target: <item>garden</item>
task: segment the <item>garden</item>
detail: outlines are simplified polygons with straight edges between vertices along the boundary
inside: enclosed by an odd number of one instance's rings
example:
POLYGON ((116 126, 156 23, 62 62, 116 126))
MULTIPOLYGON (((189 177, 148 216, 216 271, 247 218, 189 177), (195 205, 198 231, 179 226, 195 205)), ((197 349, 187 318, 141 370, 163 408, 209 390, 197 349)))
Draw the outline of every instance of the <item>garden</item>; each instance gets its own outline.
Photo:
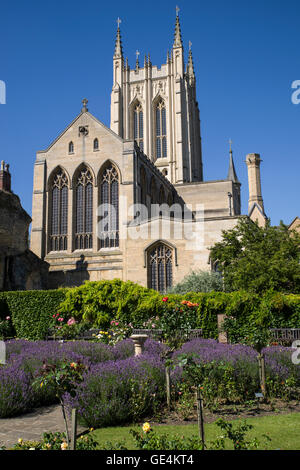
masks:
POLYGON ((111 281, 87 282, 78 287, 44 291, 0 292, 0 338, 6 342, 6 364, 0 364, 0 419, 12 419, 46 406, 60 406, 65 424, 65 432, 46 432, 39 441, 28 442, 21 437, 13 449, 65 450, 122 449, 168 450, 240 449, 299 448, 293 433, 300 418, 299 388, 300 382, 298 351, 291 347, 291 341, 278 341, 271 332, 275 329, 288 329, 295 332, 300 326, 299 261, 299 239, 283 226, 261 228, 243 219, 236 228, 223 234, 223 240, 212 249, 212 256, 221 262, 223 274, 194 272, 167 293, 162 294, 129 281, 125 282, 118 279, 111 281), (135 334, 148 336, 137 355, 135 334), (76 436, 76 420, 88 431, 76 436), (221 332, 227 339, 226 344, 219 341, 221 332), (290 436, 290 441, 283 440, 282 435, 290 436), (222 325, 217 321, 221 314, 222 325))
MULTIPOLYGON (((227 335, 237 343, 222 344, 217 341, 216 305, 220 306, 220 299, 226 299, 226 294, 192 294, 193 302, 177 295, 164 296, 154 293, 155 307, 147 318, 136 311, 140 318, 136 322, 139 327, 153 333, 145 342, 142 354, 136 356, 132 339, 133 325, 127 316, 125 303, 113 320, 103 309, 99 315, 99 306, 85 298, 81 293, 97 287, 92 283, 70 290, 59 305, 59 312, 48 315, 48 332, 57 340, 8 339, 16 326, 9 315, 3 319, 2 335, 6 334, 6 364, 0 367, 0 419, 21 415, 35 408, 60 403, 67 417, 76 408, 79 422, 88 429, 104 429, 113 426, 126 426, 151 422, 141 433, 137 430, 131 431, 136 444, 142 448, 202 448, 203 444, 196 427, 191 437, 170 439, 160 432, 153 431, 153 424, 171 426, 175 430, 184 423, 195 425, 198 421, 197 392, 200 393, 205 423, 217 423, 223 436, 227 433, 232 437, 234 433, 226 428, 229 419, 300 411, 298 392, 300 384, 300 368, 291 361, 292 348, 273 344, 262 332, 267 330, 247 327, 245 320, 254 307, 267 301, 254 299, 251 310, 246 293, 239 293, 239 315, 230 318, 227 327, 227 335), (258 350, 264 358, 265 394, 261 396, 261 380, 258 356, 258 350), (206 318, 206 328, 201 329, 201 337, 190 339, 190 331, 202 325, 206 318), (94 332, 89 340, 76 339, 89 328, 94 332), (161 333, 159 340, 151 338, 158 329, 161 333), (66 314, 66 304, 71 314, 66 314)), ((124 448, 122 441, 98 443, 94 431, 77 442, 77 448, 124 448)), ((68 448, 70 440, 68 429, 64 435, 47 434, 43 443, 16 442, 16 448, 40 448, 53 440, 68 448)), ((282 308, 284 302, 293 310, 294 322, 298 308, 297 302, 284 299, 281 305, 281 317, 288 316, 287 310, 282 308)), ((240 423, 236 432, 239 436, 251 432, 249 425, 240 423)), ((268 299, 277 298, 273 308, 278 308, 278 295, 273 293, 268 299)), ((221 447, 218 436, 212 444, 216 449, 221 447)), ((120 281, 112 281, 119 287, 126 289, 120 281)), ((236 297, 231 305, 232 313, 236 307, 236 297)), ((248 449, 257 442, 252 438, 248 449)))

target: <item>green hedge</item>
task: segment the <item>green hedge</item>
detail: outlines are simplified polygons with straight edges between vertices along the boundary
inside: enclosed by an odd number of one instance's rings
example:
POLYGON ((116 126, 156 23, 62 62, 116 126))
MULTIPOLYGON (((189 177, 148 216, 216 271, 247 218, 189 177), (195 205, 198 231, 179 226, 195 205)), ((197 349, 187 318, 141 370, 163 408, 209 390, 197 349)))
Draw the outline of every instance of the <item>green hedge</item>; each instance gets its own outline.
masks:
POLYGON ((171 309, 183 300, 189 300, 200 305, 196 308, 195 327, 203 329, 205 338, 217 338, 217 313, 224 313, 229 316, 236 318, 237 325, 241 326, 255 321, 267 327, 300 327, 300 295, 284 294, 273 292, 269 292, 261 296, 241 291, 230 293, 219 292, 203 293, 189 293, 185 295, 173 294, 168 295, 168 303, 162 302, 162 295, 154 290, 148 289, 129 281, 125 282, 116 279, 111 281, 87 282, 80 287, 45 291, 24 291, 0 293, 0 319, 8 315, 11 316, 17 337, 31 339, 41 339, 45 337, 52 320, 52 315, 58 311, 67 316, 73 316, 79 321, 83 320, 88 321, 101 328, 107 328, 112 319, 118 319, 127 323, 131 322, 135 327, 142 327, 144 322, 151 318, 162 315, 165 310, 171 309))
POLYGON ((53 314, 56 313, 60 304, 65 298, 65 289, 57 289, 59 290, 36 291, 18 291, 4 292, 0 293, 0 319, 8 315, 11 317, 17 338, 24 338, 34 340, 45 338, 51 323, 53 314))

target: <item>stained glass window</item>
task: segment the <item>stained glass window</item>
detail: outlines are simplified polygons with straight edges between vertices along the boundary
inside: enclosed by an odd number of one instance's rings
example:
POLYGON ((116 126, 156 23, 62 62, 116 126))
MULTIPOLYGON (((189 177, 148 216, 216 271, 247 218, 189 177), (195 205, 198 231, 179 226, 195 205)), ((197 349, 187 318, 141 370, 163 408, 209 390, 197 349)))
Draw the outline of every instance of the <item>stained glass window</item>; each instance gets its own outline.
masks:
POLYGON ((50 238, 50 251, 60 251, 67 250, 68 236, 68 179, 64 171, 60 169, 54 176, 51 188, 51 202, 50 200, 51 207, 50 238))
POLYGON ((110 164, 103 172, 101 176, 100 193, 100 203, 104 209, 102 213, 102 218, 100 221, 100 231, 99 235, 100 239, 100 248, 113 248, 119 246, 119 180, 118 173, 114 165, 110 164))
POLYGON ((160 99, 156 106, 155 114, 156 126, 156 158, 167 158, 167 141, 166 118, 166 109, 164 101, 160 99))
POLYGON ((93 233, 92 235, 93 227, 93 178, 89 168, 83 167, 78 176, 76 182, 76 213, 75 236, 75 249, 91 249, 93 246, 93 233))
POLYGON ((173 277, 173 252, 171 248, 164 244, 160 244, 151 249, 148 254, 148 287, 154 289, 160 292, 164 292, 172 287, 173 277))

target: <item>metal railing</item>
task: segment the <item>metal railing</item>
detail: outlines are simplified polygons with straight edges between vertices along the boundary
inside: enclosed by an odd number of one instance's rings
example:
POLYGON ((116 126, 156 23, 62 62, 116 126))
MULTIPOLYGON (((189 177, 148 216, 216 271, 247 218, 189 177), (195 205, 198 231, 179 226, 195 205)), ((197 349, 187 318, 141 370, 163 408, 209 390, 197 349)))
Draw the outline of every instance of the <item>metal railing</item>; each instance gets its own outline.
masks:
POLYGON ((284 340, 285 341, 289 341, 300 340, 300 328, 272 328, 274 329, 270 329, 271 334, 274 339, 280 341, 284 340))

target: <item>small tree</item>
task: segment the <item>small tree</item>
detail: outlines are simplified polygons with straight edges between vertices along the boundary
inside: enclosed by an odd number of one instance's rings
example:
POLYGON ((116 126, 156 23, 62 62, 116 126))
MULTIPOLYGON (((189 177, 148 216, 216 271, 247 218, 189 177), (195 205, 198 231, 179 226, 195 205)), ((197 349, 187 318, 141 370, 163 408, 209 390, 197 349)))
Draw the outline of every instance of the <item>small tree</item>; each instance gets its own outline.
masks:
POLYGON ((70 438, 63 399, 63 394, 68 393, 74 397, 76 393, 76 386, 83 381, 83 375, 88 369, 88 367, 79 361, 75 362, 64 362, 59 365, 43 363, 41 370, 37 374, 32 386, 37 388, 50 386, 54 388, 56 393, 56 397, 59 399, 65 424, 68 447, 70 444, 70 438))
POLYGON ((225 290, 230 291, 244 290, 255 293, 261 293, 273 289, 280 292, 291 293, 300 293, 300 235, 290 230, 281 222, 279 226, 271 226, 269 220, 265 227, 261 227, 256 223, 243 216, 239 221, 236 227, 223 233, 222 240, 214 245, 210 250, 212 259, 217 260, 222 268, 225 290))
POLYGON ((220 274, 216 272, 207 272, 199 270, 195 270, 190 273, 184 277, 182 281, 169 290, 169 293, 180 294, 185 294, 191 292, 201 292, 205 293, 215 291, 223 291, 223 283, 222 278, 220 274))

